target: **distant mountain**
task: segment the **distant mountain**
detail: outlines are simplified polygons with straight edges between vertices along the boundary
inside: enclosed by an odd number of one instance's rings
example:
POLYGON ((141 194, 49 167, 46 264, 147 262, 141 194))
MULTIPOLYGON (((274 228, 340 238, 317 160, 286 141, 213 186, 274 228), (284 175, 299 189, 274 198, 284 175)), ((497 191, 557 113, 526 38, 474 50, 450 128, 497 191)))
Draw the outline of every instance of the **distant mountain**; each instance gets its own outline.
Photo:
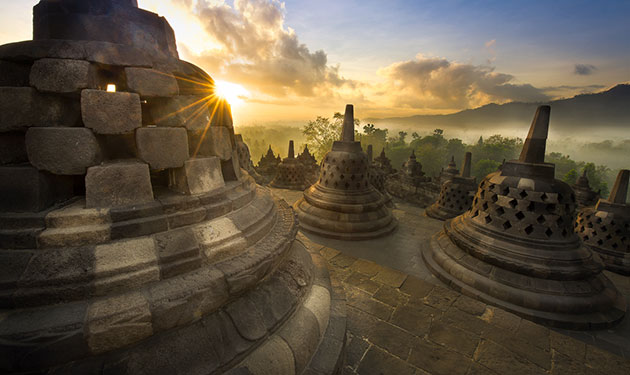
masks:
POLYGON ((445 130, 463 130, 484 133, 494 132, 498 133, 527 130, 527 126, 531 120, 538 105, 545 104, 551 104, 551 131, 557 135, 584 137, 594 136, 598 138, 616 136, 614 137, 630 138, 630 84, 620 84, 610 89, 599 93, 577 95, 573 98, 550 101, 550 103, 527 103, 513 102, 500 105, 490 104, 477 108, 446 115, 419 115, 407 117, 396 117, 379 119, 375 118, 363 119, 363 122, 372 123, 380 127, 426 130, 441 128, 445 130))

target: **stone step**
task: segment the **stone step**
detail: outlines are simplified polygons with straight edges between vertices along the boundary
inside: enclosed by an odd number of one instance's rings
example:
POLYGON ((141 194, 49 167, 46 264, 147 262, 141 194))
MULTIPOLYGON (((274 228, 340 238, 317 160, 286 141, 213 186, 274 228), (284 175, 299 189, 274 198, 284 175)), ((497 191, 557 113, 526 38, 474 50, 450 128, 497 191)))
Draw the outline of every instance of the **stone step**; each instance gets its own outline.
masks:
POLYGON ((32 249, 37 247, 37 235, 45 228, 39 228, 7 229, 0 230, 0 248, 7 249, 32 249))
POLYGON ((65 247, 80 246, 88 244, 96 244, 106 242, 110 240, 110 232, 111 226, 108 224, 102 224, 98 225, 88 225, 72 227, 50 228, 41 232, 38 238, 38 242, 39 248, 48 248, 65 247))
POLYGON ((60 209, 52 211, 46 215, 45 221, 47 228, 64 228, 99 225, 106 224, 111 222, 108 209, 85 209, 85 200, 81 200, 60 209))

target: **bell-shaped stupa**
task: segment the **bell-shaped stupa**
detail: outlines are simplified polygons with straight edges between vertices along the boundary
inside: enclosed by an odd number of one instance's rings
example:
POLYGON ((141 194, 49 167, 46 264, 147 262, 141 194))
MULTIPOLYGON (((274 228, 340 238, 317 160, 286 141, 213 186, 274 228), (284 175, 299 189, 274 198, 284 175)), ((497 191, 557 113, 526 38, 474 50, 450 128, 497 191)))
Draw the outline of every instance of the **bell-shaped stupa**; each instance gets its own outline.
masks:
POLYGON ((623 318, 626 308, 625 300, 603 273, 603 265, 600 259, 584 245, 573 229, 576 206, 575 197, 569 185, 554 178, 555 166, 544 162, 550 110, 550 106, 540 106, 537 111, 519 160, 507 161, 501 171, 490 174, 482 181, 469 211, 445 223, 443 231, 432 237, 430 249, 423 253, 423 258, 433 273, 453 289, 531 320, 553 326, 575 329, 596 329, 611 326, 623 318))
POLYGON ((575 231, 582 239, 587 247, 598 253, 608 270, 625 275, 630 275, 630 206, 627 202, 627 196, 630 174, 630 170, 621 170, 618 175, 609 199, 600 199, 595 207, 585 207, 578 214, 575 231))
POLYGON ((267 182, 274 178, 277 172, 277 168, 281 161, 274 153, 270 144, 266 154, 262 156, 258 163, 256 167, 256 171, 265 178, 267 182))
POLYGON ((441 173, 439 177, 439 183, 443 184, 445 182, 460 174, 460 172, 457 168, 454 155, 452 156, 447 168, 442 170, 441 173))
POLYGON ((292 139, 289 143, 288 152, 288 157, 282 160, 282 162, 278 165, 276 175, 270 184, 272 187, 285 189, 298 190, 304 190, 307 185, 304 165, 299 160, 295 158, 294 149, 294 143, 292 139))
POLYGON ((342 306, 332 295, 326 269, 296 236, 298 225, 291 207, 254 182, 240 167, 229 104, 215 95, 213 79, 201 69, 178 58, 173 30, 162 16, 137 8, 136 0, 41 0, 34 8, 34 40, 0 46, 0 270, 0 374, 187 374, 250 373, 268 374, 336 372, 346 336, 342 306))
POLYGON ((592 190, 590 186, 589 181, 587 175, 587 171, 585 167, 582 175, 578 178, 576 182, 572 187, 575 193, 578 206, 580 208, 590 207, 596 204, 599 198, 599 193, 592 190))
POLYGON ((309 145, 305 145, 303 152, 296 157, 302 164, 305 168, 304 172, 307 185, 310 185, 316 182, 319 176, 319 165, 314 155, 310 153, 308 146, 309 145))
POLYGON ((397 171, 392 167, 391 162, 391 160, 386 156, 384 147, 378 157, 374 158, 374 162, 377 168, 378 168, 386 175, 390 175, 395 173, 397 171))
POLYGON ((470 177, 471 171, 471 164, 472 154, 468 151, 465 155, 464 165, 461 175, 452 177, 446 180, 442 185, 438 199, 434 204, 427 208, 426 213, 429 216, 441 220, 445 220, 453 218, 467 211, 470 207, 472 203, 474 195, 477 189, 476 177, 470 177))
POLYGON ((349 104, 346 108, 341 141, 334 142, 332 149, 323 159, 319 181, 304 192, 304 197, 295 203, 294 207, 297 213, 301 228, 306 231, 327 237, 349 240, 364 240, 378 237, 391 233, 396 227, 397 223, 392 214, 385 204, 385 198, 371 184, 369 180, 369 165, 367 155, 362 151, 360 142, 354 142, 354 121, 353 106, 349 104))

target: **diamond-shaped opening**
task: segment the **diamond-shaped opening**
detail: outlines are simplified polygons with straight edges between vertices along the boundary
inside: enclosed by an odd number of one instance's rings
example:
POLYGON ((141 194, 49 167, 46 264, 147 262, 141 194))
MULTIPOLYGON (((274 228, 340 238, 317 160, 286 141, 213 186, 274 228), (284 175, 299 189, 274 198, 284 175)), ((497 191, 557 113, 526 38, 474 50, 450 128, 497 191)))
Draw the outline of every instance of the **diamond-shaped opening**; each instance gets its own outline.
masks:
POLYGON ((515 214, 515 217, 519 220, 523 220, 525 218, 525 214, 523 212, 519 211, 515 214))
POLYGON ((547 231, 546 229, 545 234, 549 237, 551 237, 553 235, 553 231, 549 228, 547 228, 547 231))
POLYGON ((347 181, 345 184, 345 188, 347 189, 351 186, 350 185, 347 181))
POLYGON ((593 224, 590 222, 588 222, 586 226, 589 228, 593 228, 593 224))
POLYGON ((534 212, 536 208, 535 204, 533 201, 528 205, 527 210, 530 212, 534 212))
POLYGON ((518 201, 515 199, 513 199, 508 202, 508 203, 512 208, 516 208, 518 204, 518 201))
POLYGON ((478 216, 479 214, 479 210, 475 210, 472 215, 473 218, 478 216))
POLYGON ((496 185, 493 183, 490 184, 488 189, 491 190, 493 190, 494 189, 496 185))
POLYGON ((483 202, 485 203, 482 205, 483 210, 487 210, 488 208, 489 207, 487 202, 483 202))
POLYGON ((345 178, 344 174, 341 174, 340 177, 341 181, 342 180, 345 178))
POLYGON ((503 224, 504 231, 505 230, 507 230, 512 227, 511 223, 509 221, 505 221, 503 224))
POLYGON ((613 237, 609 234, 605 236, 606 240, 611 240, 612 238, 613 237))
POLYGON ((603 224, 600 228, 602 232, 607 232, 607 227, 604 225, 603 224))
POLYGON ((506 187, 503 188, 501 192, 501 194, 507 196, 509 194, 510 188, 506 186, 506 187))
POLYGON ((590 237, 587 235, 586 235, 583 237, 583 241, 588 241, 590 237))
POLYGON ((492 202, 497 202, 498 200, 498 196, 497 194, 493 194, 491 197, 492 202))
POLYGON ((528 225, 530 226, 527 226, 524 230, 527 235, 530 235, 533 231, 534 230, 532 225, 528 225))
POLYGON ((492 222, 492 217, 491 219, 490 215, 487 215, 484 220, 485 220, 485 223, 488 224, 491 222, 492 222))
POLYGON ((540 198, 541 198, 541 199, 543 202, 547 200, 548 199, 548 195, 547 197, 546 193, 543 193, 540 198))
POLYGON ((539 224, 543 224, 545 221, 545 219, 543 215, 540 215, 536 220, 539 224))
POLYGON ((519 194, 519 196, 523 199, 525 199, 528 195, 526 191, 524 190, 522 190, 519 194))
POLYGON ((580 233, 582 233, 586 230, 585 229, 584 227, 580 227, 580 231, 579 229, 580 233))
POLYGON ((597 241, 598 246, 599 245, 603 245, 603 240, 599 239, 597 241))
POLYGON ((496 209, 496 213, 500 216, 504 214, 505 212, 505 211, 503 207, 499 207, 496 209))
POLYGON ((617 249, 618 248, 618 244, 616 243, 614 243, 610 246, 614 249, 617 249))
POLYGON ((566 237, 568 234, 567 230, 565 229, 563 229, 561 233, 563 237, 566 237))
POLYGON ((595 222, 598 223, 598 224, 602 222, 602 219, 600 217, 596 217, 595 222))

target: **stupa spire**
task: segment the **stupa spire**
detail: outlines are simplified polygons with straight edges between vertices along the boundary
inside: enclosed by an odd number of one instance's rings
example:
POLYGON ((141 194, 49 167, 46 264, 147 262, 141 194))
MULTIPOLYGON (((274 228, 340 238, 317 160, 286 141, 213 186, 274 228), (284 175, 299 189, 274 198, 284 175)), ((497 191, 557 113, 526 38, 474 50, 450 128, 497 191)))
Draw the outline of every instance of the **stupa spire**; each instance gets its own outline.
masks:
POLYGON ((353 105, 349 104, 346 106, 343 125, 342 140, 344 142, 354 142, 354 110, 353 105))
POLYGON ((288 154, 288 158, 291 159, 295 158, 294 149, 294 142, 295 141, 291 140, 289 142, 288 154))
POLYGON ((534 117, 526 140, 521 153, 519 161, 525 163, 540 164, 544 163, 545 152, 549 126, 550 110, 550 106, 546 105, 544 106, 539 106, 534 117))
POLYGON ((461 176, 467 178, 465 177, 470 177, 471 173, 471 167, 472 153, 470 152, 466 152, 465 157, 464 165, 462 171, 461 176))
POLYGON ((630 170, 624 169, 619 171, 618 175, 608 200, 612 203, 621 204, 625 204, 626 202, 630 176, 630 170))

